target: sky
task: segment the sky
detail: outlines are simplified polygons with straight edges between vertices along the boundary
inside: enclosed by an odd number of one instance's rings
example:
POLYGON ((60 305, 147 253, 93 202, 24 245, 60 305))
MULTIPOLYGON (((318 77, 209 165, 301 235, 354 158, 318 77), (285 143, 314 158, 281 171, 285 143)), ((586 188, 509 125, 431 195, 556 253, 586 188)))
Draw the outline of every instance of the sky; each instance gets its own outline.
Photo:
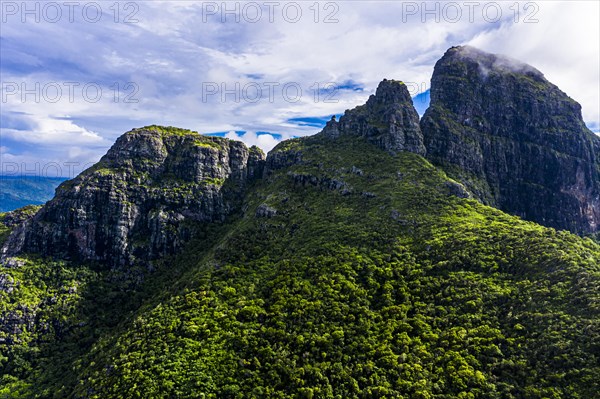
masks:
POLYGON ((276 1, 236 2, 112 1, 30 2, 0 0, 0 174, 17 174, 71 177, 98 160, 121 134, 133 128, 153 124, 176 126, 244 141, 268 151, 283 139, 316 134, 328 119, 365 102, 383 78, 404 80, 414 99, 415 106, 421 115, 427 107, 429 86, 434 64, 450 46, 468 44, 489 52, 504 54, 531 64, 582 105, 583 118, 592 131, 600 132, 600 1, 421 2, 393 1, 276 1))

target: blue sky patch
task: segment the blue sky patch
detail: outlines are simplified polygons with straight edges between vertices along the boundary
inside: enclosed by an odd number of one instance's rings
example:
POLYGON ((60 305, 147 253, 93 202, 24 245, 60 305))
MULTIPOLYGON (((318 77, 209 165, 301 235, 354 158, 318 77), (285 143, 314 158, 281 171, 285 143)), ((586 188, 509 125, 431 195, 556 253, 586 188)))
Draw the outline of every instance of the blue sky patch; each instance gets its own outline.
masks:
MULTIPOLYGON (((319 128, 323 128, 327 122, 331 119, 332 115, 327 116, 313 117, 301 117, 291 118, 286 121, 289 123, 295 124, 299 126, 303 126, 319 128)), ((343 114, 338 114, 335 118, 339 120, 339 117, 343 114)))
POLYGON ((413 98, 413 104, 417 112, 420 116, 423 116, 430 103, 430 90, 428 90, 424 92, 419 94, 414 97, 413 98))

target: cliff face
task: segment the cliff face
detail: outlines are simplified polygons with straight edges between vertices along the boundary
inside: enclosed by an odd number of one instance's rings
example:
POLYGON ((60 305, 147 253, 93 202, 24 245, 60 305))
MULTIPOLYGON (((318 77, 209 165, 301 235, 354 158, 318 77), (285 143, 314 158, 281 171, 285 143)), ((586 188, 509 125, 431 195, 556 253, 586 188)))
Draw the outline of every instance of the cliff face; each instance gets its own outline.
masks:
POLYGON ((343 135, 352 135, 365 138, 370 142, 391 153, 396 153, 400 151, 409 151, 421 155, 425 155, 425 148, 423 144, 423 137, 419 125, 419 117, 414 107, 409 93, 406 87, 402 82, 384 79, 379 85, 375 94, 369 98, 366 104, 345 112, 338 122, 333 119, 328 123, 322 133, 323 135, 334 138, 343 135))
MULTIPOLYGON (((365 105, 346 112, 339 122, 332 120, 320 134, 281 142, 265 160, 261 151, 233 141, 207 137, 176 128, 146 127, 123 134, 98 164, 58 188, 55 198, 46 205, 0 214, 0 244, 4 260, 0 265, 0 397, 116 398, 235 397, 368 397, 441 398, 486 397, 490 398, 597 397, 599 324, 600 244, 528 222, 465 198, 471 194, 424 158, 424 140, 405 86, 385 80, 365 105), (156 266, 144 285, 136 283, 140 266, 156 266), (227 218, 227 224, 212 228, 206 240, 196 230, 227 218), (27 252, 77 261, 55 261, 28 256, 27 252), (178 256, 153 264, 154 259, 174 253, 178 256)), ((587 217, 596 215, 599 141, 583 128, 578 106, 529 66, 462 48, 451 50, 435 70, 432 106, 422 123, 430 157, 450 174, 463 180, 481 199, 517 213, 540 212, 540 223, 562 223, 577 232, 594 226, 587 217)))
MULTIPOLYGON (((588 130, 582 121, 580 106, 532 67, 507 58, 490 54, 468 47, 456 47, 449 50, 436 65, 432 79, 430 107, 420 122, 405 85, 398 81, 384 79, 365 104, 348 111, 337 121, 333 118, 316 138, 331 146, 337 138, 364 139, 393 155, 403 151, 424 155, 469 189, 467 193, 459 184, 455 194, 466 198, 471 193, 483 202, 540 224, 583 234, 597 233, 600 228, 600 139, 588 130)), ((294 140, 281 143, 265 162, 263 153, 255 147, 248 149, 242 143, 199 135, 185 130, 152 126, 133 130, 123 135, 97 165, 59 187, 55 197, 34 216, 15 228, 2 247, 2 259, 26 252, 67 259, 99 261, 111 266, 122 266, 149 261, 178 251, 193 234, 194 222, 206 223, 220 221, 239 208, 248 182, 279 169, 303 162, 305 155, 294 140)), ((350 189, 337 180, 323 183, 349 193, 350 189)))
POLYGON ((443 167, 451 176, 460 180, 482 201, 508 212, 544 225, 586 234, 598 231, 600 224, 600 139, 587 129, 582 119, 580 105, 545 79, 542 73, 530 66, 505 57, 489 54, 470 47, 453 47, 436 64, 431 83, 431 104, 421 121, 427 155, 432 162, 443 167))
POLYGON ((33 217, 18 227, 9 237, 2 249, 3 258, 23 252, 28 252, 68 259, 100 261, 113 267, 133 264, 137 261, 149 261, 177 251, 192 235, 192 222, 206 222, 221 221, 239 205, 247 182, 261 175, 264 155, 256 146, 250 149, 240 142, 203 136, 189 131, 171 128, 150 127, 133 130, 121 136, 103 158, 95 165, 74 179, 63 183, 57 190, 55 198, 48 203, 33 217))

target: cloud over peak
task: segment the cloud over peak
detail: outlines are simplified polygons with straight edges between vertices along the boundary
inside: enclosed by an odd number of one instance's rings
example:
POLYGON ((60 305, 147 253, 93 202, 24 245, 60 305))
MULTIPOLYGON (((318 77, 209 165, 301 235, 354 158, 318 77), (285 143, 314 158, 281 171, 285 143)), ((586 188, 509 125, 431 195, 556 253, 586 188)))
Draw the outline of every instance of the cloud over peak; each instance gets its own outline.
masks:
MULTIPOLYGON (((364 102, 386 75, 410 83, 411 95, 425 102, 434 63, 452 45, 469 44, 490 52, 501 53, 533 65, 580 103, 587 123, 597 125, 600 120, 599 65, 599 6, 597 2, 479 3, 359 1, 347 2, 154 2, 98 3, 100 19, 92 23, 92 9, 84 16, 82 5, 73 9, 73 19, 65 8, 60 19, 51 23, 45 15, 23 18, 23 9, 4 9, 0 42, 2 97, 0 144, 12 160, 53 159, 84 163, 97 160, 119 134, 133 127, 154 124, 185 126, 201 132, 229 132, 225 135, 268 150, 282 139, 313 134, 320 130, 319 118, 328 118, 364 102), (55 102, 55 87, 63 88, 55 102)), ((42 14, 45 4, 38 3, 42 14)))

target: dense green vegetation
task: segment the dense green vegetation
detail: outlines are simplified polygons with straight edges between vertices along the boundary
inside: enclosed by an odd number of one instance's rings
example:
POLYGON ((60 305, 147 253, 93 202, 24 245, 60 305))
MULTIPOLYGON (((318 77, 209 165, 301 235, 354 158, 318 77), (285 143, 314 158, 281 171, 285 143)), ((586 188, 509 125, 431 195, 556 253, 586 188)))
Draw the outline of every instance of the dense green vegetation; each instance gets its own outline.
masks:
POLYGON ((187 129, 180 128, 171 126, 149 125, 139 129, 132 130, 133 133, 137 130, 146 130, 155 131, 159 133, 164 137, 172 136, 176 136, 185 137, 191 134, 198 136, 194 141, 194 145, 202 147, 220 148, 220 146, 212 137, 199 134, 198 132, 187 129))
POLYGON ((231 218, 226 224, 205 226, 182 254, 162 261, 142 284, 131 284, 131 271, 102 269, 101 265, 79 265, 28 258, 21 267, 0 268, 1 281, 0 318, 16 313, 17 334, 3 331, 0 337, 0 364, 2 375, 0 397, 185 398, 594 398, 600 390, 600 244, 524 221, 454 194, 462 188, 421 157, 407 152, 392 156, 354 138, 328 142, 317 136, 283 143, 276 151, 300 151, 304 162, 277 170, 251 188, 243 214, 231 218), (255 211, 265 206, 274 211, 267 216, 255 211))

